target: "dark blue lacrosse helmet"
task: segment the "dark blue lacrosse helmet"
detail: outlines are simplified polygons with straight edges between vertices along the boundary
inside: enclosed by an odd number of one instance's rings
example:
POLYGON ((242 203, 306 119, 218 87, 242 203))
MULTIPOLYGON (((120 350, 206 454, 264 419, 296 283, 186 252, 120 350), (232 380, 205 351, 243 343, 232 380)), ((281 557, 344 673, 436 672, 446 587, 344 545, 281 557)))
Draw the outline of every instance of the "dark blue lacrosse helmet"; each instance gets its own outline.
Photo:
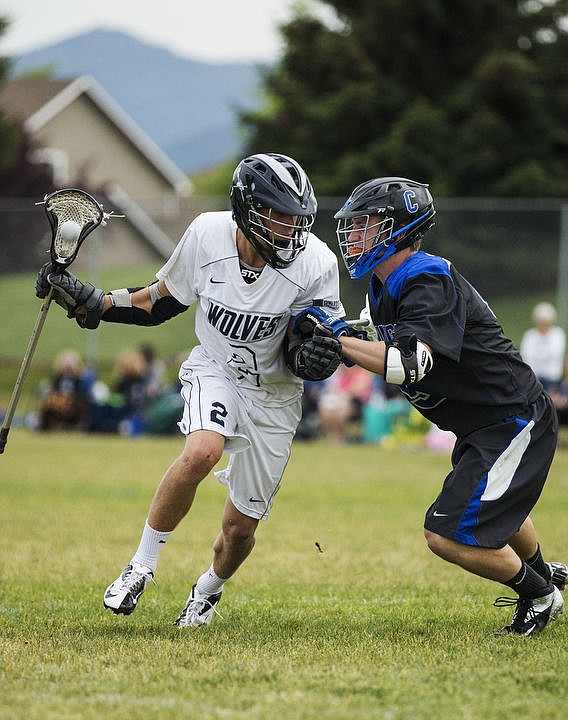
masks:
POLYGON ((236 168, 233 177, 230 195, 233 217, 238 226, 264 260, 274 268, 284 268, 291 264, 305 247, 315 218, 317 203, 311 184, 303 168, 293 159, 285 155, 277 153, 260 153, 243 159, 236 168), (270 217, 258 211, 262 209, 267 209, 296 218, 294 224, 287 226, 288 232, 279 234, 271 226, 270 217))
POLYGON ((345 204, 334 216, 338 221, 336 232, 341 253, 347 269, 352 279, 361 277, 395 253, 411 245, 421 238, 434 224, 433 219, 436 213, 431 195, 427 185, 409 179, 397 177, 386 177, 369 180, 356 187, 345 204))

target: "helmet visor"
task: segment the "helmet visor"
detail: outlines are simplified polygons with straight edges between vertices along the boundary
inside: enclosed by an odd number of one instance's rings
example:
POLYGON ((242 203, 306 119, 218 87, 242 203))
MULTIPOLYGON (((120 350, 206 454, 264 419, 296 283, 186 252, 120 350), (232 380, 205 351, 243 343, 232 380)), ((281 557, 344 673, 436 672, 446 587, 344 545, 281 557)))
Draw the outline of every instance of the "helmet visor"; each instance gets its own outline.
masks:
POLYGON ((374 214, 339 219, 336 231, 340 250, 347 269, 352 277, 358 277, 353 272, 356 268, 368 265, 371 260, 376 260, 380 255, 391 244, 394 221, 392 217, 386 217, 382 214, 374 214))

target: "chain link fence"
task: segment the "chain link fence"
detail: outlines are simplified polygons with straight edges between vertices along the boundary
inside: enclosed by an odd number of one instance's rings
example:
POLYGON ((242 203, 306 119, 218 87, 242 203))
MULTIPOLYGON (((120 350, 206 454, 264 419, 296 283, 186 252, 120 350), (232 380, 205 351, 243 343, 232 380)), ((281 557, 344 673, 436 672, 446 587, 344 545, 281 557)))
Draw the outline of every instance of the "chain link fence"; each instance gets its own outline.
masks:
MULTIPOLYGON (((425 236, 424 250, 446 257, 476 286, 480 293, 493 301, 498 298, 513 298, 528 294, 556 295, 560 325, 568 329, 568 202, 561 199, 533 199, 443 198, 436 200, 437 213, 435 226, 425 236)), ((45 259, 45 248, 49 246, 49 231, 42 208, 29 199, 0 199, 0 275, 36 270, 45 259)), ((324 197, 318 199, 319 209, 314 231, 338 256, 344 305, 350 317, 358 315, 369 279, 350 280, 338 252, 333 215, 346 199, 324 197)), ((171 207, 164 213, 157 202, 141 203, 155 222, 166 230, 174 245, 189 222, 200 212, 229 208, 228 199, 221 197, 209 198, 188 198, 173 214, 171 207)), ((118 251, 121 245, 120 224, 117 220, 112 227, 113 252, 109 253, 110 262, 119 262, 123 256, 130 265, 148 261, 148 248, 141 246, 137 254, 136 245, 128 245, 128 251, 121 256, 118 251)), ((156 266, 164 259, 155 256, 156 266)), ((99 264, 109 262, 103 256, 99 264)))

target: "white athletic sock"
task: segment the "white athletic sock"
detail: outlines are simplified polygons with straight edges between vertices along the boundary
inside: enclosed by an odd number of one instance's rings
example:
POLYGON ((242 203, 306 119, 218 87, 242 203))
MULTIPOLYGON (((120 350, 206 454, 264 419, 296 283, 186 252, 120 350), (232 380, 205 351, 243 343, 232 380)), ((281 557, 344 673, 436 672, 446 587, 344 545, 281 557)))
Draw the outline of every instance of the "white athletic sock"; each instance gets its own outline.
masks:
POLYGON ((139 546, 131 561, 150 568, 154 573, 157 567, 158 557, 167 540, 171 534, 171 531, 167 532, 163 532, 157 531, 151 528, 146 520, 139 546))
POLYGON ((199 593, 205 595, 217 594, 222 590, 227 579, 220 578, 215 572, 212 564, 208 571, 201 575, 197 581, 196 586, 199 593))

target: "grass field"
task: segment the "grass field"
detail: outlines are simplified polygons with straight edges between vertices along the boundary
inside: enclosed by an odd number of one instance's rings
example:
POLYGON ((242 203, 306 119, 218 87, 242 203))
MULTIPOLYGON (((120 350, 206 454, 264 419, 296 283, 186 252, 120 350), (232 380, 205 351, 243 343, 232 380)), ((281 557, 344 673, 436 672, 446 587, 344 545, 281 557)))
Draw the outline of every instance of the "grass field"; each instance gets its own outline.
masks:
MULTIPOLYGON (((357 445, 330 447, 322 441, 296 444, 271 518, 259 528, 257 548, 227 586, 218 610, 224 615, 207 628, 179 630, 171 624, 180 611, 196 575, 208 566, 224 498, 224 489, 211 477, 203 483, 191 515, 181 524, 162 554, 156 585, 149 588, 131 618, 117 617, 102 608, 102 593, 133 554, 150 498, 160 476, 181 446, 178 438, 136 438, 33 434, 16 427, 0 463, 0 517, 3 550, 0 563, 0 718, 35 720, 173 718, 316 720, 386 719, 391 720, 517 720, 521 718, 559 719, 566 717, 568 615, 536 638, 494 637, 491 631, 510 621, 511 610, 491 606, 497 596, 510 594, 507 588, 475 578, 435 558, 426 549, 421 530, 424 511, 434 497, 448 468, 448 458, 413 446, 391 449, 357 445)), ((533 514, 547 558, 567 561, 568 551, 568 452, 559 451, 545 492, 533 514)))

